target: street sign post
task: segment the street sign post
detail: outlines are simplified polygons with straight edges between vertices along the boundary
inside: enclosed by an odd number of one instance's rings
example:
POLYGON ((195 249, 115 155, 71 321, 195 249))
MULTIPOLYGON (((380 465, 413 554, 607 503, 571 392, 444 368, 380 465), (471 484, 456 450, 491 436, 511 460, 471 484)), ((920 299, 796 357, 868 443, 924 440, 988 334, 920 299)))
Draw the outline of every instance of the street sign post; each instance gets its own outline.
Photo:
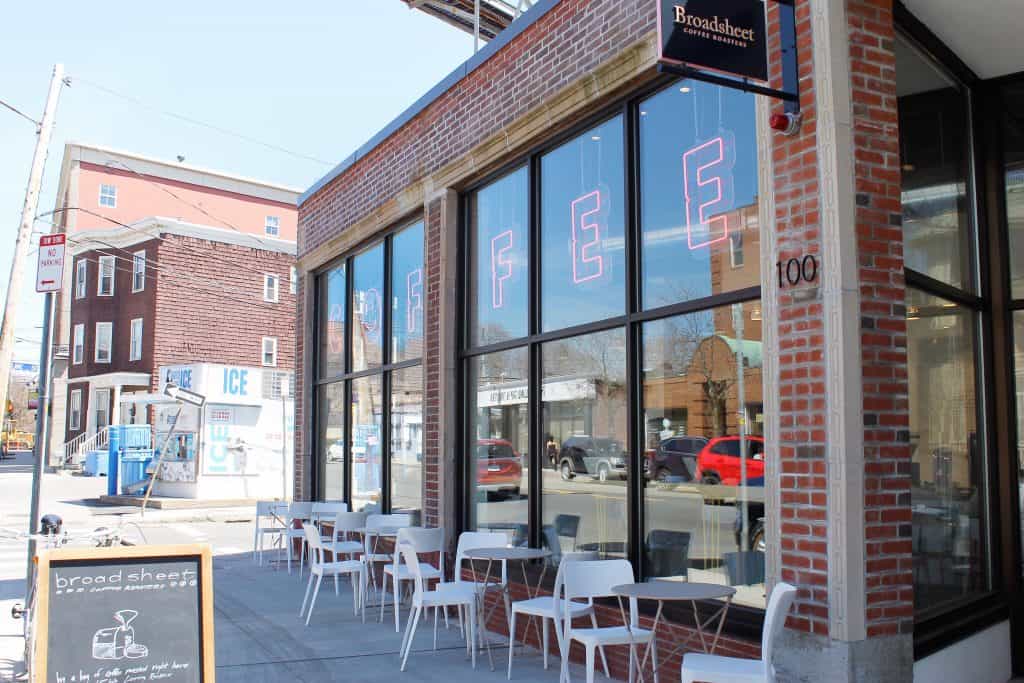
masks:
POLYGON ((40 293, 61 291, 64 265, 66 234, 50 234, 41 236, 38 252, 38 262, 36 282, 36 291, 40 293))

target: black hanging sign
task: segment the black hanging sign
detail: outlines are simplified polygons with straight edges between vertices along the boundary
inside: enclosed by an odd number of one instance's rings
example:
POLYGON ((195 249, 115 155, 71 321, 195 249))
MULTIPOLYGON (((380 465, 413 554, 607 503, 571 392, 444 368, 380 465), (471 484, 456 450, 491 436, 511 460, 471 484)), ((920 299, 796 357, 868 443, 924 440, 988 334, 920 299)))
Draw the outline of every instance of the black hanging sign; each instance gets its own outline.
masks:
POLYGON ((660 50, 660 61, 670 64, 682 64, 697 69, 705 69, 765 82, 768 77, 765 9, 763 0, 658 0, 658 23, 660 50))

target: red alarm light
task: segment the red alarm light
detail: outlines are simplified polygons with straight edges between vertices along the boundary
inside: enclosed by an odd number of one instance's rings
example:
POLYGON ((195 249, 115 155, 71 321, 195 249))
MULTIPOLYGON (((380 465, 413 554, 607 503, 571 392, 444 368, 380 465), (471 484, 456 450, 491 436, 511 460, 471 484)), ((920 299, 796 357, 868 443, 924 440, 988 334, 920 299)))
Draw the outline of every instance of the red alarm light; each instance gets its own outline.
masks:
POLYGON ((779 113, 771 116, 769 120, 769 127, 788 136, 794 135, 799 131, 802 119, 801 113, 779 113))

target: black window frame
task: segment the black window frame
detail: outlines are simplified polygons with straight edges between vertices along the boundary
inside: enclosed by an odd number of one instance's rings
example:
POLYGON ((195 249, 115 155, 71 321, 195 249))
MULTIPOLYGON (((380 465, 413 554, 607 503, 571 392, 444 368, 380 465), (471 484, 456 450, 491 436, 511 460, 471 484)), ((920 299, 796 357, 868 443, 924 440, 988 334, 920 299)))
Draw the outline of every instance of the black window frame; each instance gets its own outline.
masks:
MULTIPOLYGON (((312 355, 311 410, 313 425, 311 436, 313 466, 311 474, 311 491, 315 500, 325 500, 326 479, 325 470, 327 461, 320 436, 320 388, 334 384, 342 384, 345 454, 344 452, 341 500, 352 505, 352 426, 351 422, 352 382, 357 379, 372 376, 381 377, 381 433, 380 512, 387 514, 392 511, 391 478, 391 452, 392 374, 409 368, 424 367, 426 354, 399 362, 391 362, 392 307, 390 303, 392 294, 393 240, 399 234, 420 224, 424 233, 424 273, 426 266, 426 215, 420 213, 407 216, 389 228, 358 244, 314 271, 312 297, 314 351, 312 355), (353 266, 355 258, 383 244, 384 261, 381 315, 381 364, 352 372, 353 266), (326 377, 320 377, 321 335, 324 331, 321 313, 323 292, 320 286, 321 278, 343 264, 345 268, 344 300, 345 304, 343 364, 342 372, 326 377)), ((422 515, 424 503, 421 480, 420 511, 422 515)), ((425 391, 421 412, 426 413, 425 391)))
MULTIPOLYGON (((459 453, 469 452, 462 446, 472 443, 470 406, 469 363, 475 358, 496 352, 526 348, 529 360, 529 459, 528 539, 530 547, 541 547, 542 461, 544 457, 543 406, 539 389, 542 383, 542 350, 545 343, 613 329, 624 329, 626 341, 628 479, 626 483, 628 556, 638 580, 644 575, 644 465, 642 398, 642 326, 646 322, 760 300, 763 288, 758 285, 658 307, 644 309, 640 271, 642 242, 640 187, 640 103, 686 79, 663 75, 549 138, 460 190, 459 200, 458 260, 460 276, 457 291, 460 320, 457 326, 457 410, 459 453), (544 333, 541 322, 542 303, 541 232, 541 156, 619 115, 623 120, 623 143, 626 263, 626 308, 624 314, 544 333), (529 256, 528 335, 483 346, 471 347, 469 282, 473 194, 525 165, 529 175, 529 256)), ((739 638, 760 639, 765 609, 735 604, 730 607, 723 631, 739 638)), ((475 469, 467 456, 456 458, 456 475, 458 483, 457 532, 470 529, 475 469)), ((693 611, 667 606, 665 616, 685 623, 693 619, 693 611)), ((721 605, 716 601, 698 605, 702 619, 709 618, 721 605)))

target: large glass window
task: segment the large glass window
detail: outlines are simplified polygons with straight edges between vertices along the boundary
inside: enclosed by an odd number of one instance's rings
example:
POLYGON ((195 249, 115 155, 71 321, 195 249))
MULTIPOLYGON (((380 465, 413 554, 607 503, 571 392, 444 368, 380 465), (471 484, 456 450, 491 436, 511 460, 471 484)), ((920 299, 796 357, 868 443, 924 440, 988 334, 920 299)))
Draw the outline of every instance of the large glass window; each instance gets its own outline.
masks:
MULTIPOLYGON (((963 290, 975 291, 974 244, 973 225, 971 220, 968 101, 963 88, 906 39, 899 36, 895 42, 902 192, 901 196, 905 267, 963 290)), ((885 211, 888 207, 870 207, 885 211)))
POLYGON ((925 613, 989 588, 986 542, 986 504, 984 442, 977 425, 975 349, 977 314, 948 300, 914 289, 907 290, 907 337, 912 487, 915 608, 925 613))
POLYGON ((642 251, 641 256, 643 308, 651 308, 716 295, 727 291, 760 286, 759 258, 735 259, 737 245, 756 253, 758 243, 756 154, 757 146, 754 118, 754 95, 695 81, 684 81, 663 90, 639 104, 642 251))
POLYGON ((1003 149, 1005 168, 1005 195, 1010 247, 1009 252, 1011 268, 1011 294, 1014 299, 1024 299, 1024 82, 1006 87, 1003 91, 1003 149))
POLYGON ((625 277, 623 129, 622 118, 616 117, 550 152, 541 159, 541 203, 543 214, 541 220, 542 312, 543 330, 548 331, 620 315, 625 312, 625 277))
POLYGON ((316 408, 317 422, 318 496, 325 500, 347 500, 354 510, 384 511, 399 510, 419 516, 422 503, 423 433, 423 377, 421 365, 424 323, 424 228, 421 221, 384 238, 381 242, 324 270, 317 279, 318 338, 316 408))
POLYGON ((626 357, 625 329, 616 329, 545 343, 542 348, 543 385, 543 430, 546 450, 556 454, 555 471, 543 473, 543 541, 557 553, 575 550, 594 550, 604 557, 627 557, 629 516, 626 504, 626 486, 629 475, 629 453, 627 448, 626 357))
POLYGON ((470 282, 474 283, 469 292, 470 336, 473 346, 484 345, 525 336, 528 328, 529 260, 529 210, 528 169, 524 166, 472 195, 470 241, 470 282))
POLYGON ((645 564, 647 575, 737 586, 736 602, 763 607, 765 590, 764 457, 760 302, 749 302, 648 322, 642 328, 644 470, 648 483, 645 492, 645 564), (732 501, 732 505, 717 504, 722 500, 732 501))
POLYGON ((764 606, 764 520, 759 251, 755 120, 753 95, 683 80, 651 96, 632 101, 600 123, 533 155, 514 171, 468 194, 465 241, 469 267, 464 279, 467 325, 464 349, 467 521, 470 527, 505 529, 512 542, 551 548, 554 562, 571 550, 596 550, 602 557, 628 557, 644 576, 725 583, 738 587, 738 601, 764 606), (683 303, 689 309, 658 311, 683 303))
POLYGON ((521 544, 527 541, 528 503, 528 472, 525 466, 530 448, 528 359, 527 348, 518 348, 506 351, 472 358, 468 367, 469 439, 467 463, 471 494, 470 503, 471 526, 475 528, 506 531, 513 543, 521 544))

